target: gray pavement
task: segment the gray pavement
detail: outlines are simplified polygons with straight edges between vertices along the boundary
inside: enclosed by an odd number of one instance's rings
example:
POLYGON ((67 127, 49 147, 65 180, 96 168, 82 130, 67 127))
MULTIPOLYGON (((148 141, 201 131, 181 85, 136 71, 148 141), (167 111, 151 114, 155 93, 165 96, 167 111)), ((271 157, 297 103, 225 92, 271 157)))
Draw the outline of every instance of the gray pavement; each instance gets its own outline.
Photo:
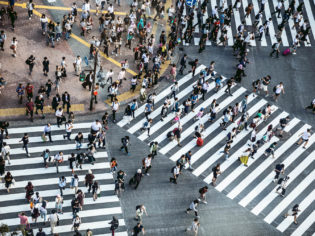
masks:
MULTIPOLYGON (((124 219, 129 230, 136 226, 136 221, 133 219, 135 215, 135 207, 140 204, 145 204, 149 217, 143 216, 143 224, 148 235, 186 235, 184 231, 186 227, 190 226, 194 218, 192 213, 188 215, 184 212, 191 202, 198 197, 198 189, 206 185, 201 179, 197 178, 188 171, 183 171, 183 173, 179 178, 177 185, 170 183, 169 178, 171 175, 170 170, 174 166, 174 162, 170 161, 165 155, 158 154, 153 161, 152 168, 150 171, 150 176, 144 176, 137 190, 127 186, 126 190, 121 198, 121 202, 123 209, 124 219)), ((218 192, 210 186, 207 196, 208 205, 200 204, 199 209, 201 227, 198 235, 272 235, 282 235, 272 226, 267 224, 260 218, 251 214, 247 209, 241 207, 234 201, 232 201, 223 194, 218 192)), ((119 166, 118 169, 124 170, 127 174, 126 179, 129 181, 138 168, 141 168, 141 161, 149 152, 149 148, 140 141, 133 135, 129 135, 131 139, 131 144, 130 149, 131 157, 119 151, 121 138, 126 135, 126 131, 115 125, 107 132, 109 148, 109 156, 117 158, 119 166)))

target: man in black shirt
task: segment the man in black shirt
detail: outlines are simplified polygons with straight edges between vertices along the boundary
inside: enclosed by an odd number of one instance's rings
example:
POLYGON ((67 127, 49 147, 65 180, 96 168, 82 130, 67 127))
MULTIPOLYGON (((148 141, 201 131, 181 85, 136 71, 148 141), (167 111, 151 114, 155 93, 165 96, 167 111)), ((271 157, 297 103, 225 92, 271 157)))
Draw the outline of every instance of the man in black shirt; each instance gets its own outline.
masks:
POLYGON ((179 72, 182 76, 183 74, 183 72, 186 67, 187 56, 188 55, 184 54, 180 62, 181 67, 180 68, 179 72))
POLYGON ((290 118, 288 115, 286 118, 284 118, 280 119, 279 124, 280 124, 280 128, 279 137, 282 138, 283 136, 283 132, 285 128, 289 122, 290 118))
POLYGON ((140 234, 142 232, 144 234, 145 234, 144 227, 140 224, 142 223, 137 223, 137 224, 133 229, 133 235, 136 236, 140 234))

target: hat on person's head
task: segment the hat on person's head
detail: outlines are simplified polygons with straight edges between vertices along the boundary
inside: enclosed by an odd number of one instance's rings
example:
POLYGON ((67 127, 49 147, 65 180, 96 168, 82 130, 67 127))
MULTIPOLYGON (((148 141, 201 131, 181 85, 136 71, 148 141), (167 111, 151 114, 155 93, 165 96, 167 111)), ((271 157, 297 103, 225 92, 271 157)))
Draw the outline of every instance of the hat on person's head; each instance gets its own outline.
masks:
POLYGON ((138 173, 140 174, 142 172, 141 169, 138 169, 137 172, 138 173))

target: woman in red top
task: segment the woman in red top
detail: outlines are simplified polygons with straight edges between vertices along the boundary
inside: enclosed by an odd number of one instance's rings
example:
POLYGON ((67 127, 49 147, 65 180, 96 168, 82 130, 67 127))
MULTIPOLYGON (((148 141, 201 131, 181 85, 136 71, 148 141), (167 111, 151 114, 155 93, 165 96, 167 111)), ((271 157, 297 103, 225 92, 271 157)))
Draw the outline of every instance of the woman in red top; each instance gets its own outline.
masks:
POLYGON ((34 187, 31 182, 28 182, 27 186, 25 187, 26 193, 25 199, 26 198, 30 203, 31 198, 34 193, 34 187))

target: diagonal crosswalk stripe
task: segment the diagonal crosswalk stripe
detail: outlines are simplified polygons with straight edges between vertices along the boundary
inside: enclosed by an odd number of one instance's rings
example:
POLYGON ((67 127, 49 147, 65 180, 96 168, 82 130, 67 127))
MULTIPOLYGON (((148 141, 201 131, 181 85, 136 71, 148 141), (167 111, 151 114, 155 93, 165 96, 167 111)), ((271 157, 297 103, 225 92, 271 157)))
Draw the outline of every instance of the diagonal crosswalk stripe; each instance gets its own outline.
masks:
MULTIPOLYGON (((274 175, 274 172, 272 172, 262 181, 249 193, 238 203, 242 206, 245 207, 257 196, 270 184, 270 179, 271 181, 274 175)), ((308 149, 300 148, 296 149, 293 153, 282 162, 285 166, 285 168, 287 168, 301 155, 308 149)), ((310 138, 308 147, 312 145, 315 141, 315 135, 314 135, 310 138)), ((290 182, 293 181, 293 178, 291 173, 290 176, 290 182)), ((253 211, 252 212, 255 214, 253 211)))
MULTIPOLYGON (((303 199, 303 200, 299 205, 300 212, 299 213, 297 216, 298 218, 315 200, 315 190, 313 190, 308 196, 303 199)), ((280 232, 284 232, 285 230, 289 228, 289 226, 293 223, 291 218, 285 218, 277 227, 277 228, 280 232)), ((315 154, 315 153, 313 154, 314 156, 315 154)))
POLYGON ((302 193, 302 191, 306 189, 310 184, 314 182, 315 176, 315 170, 314 170, 302 180, 301 183, 299 183, 297 187, 293 189, 293 191, 288 194, 281 202, 281 204, 279 204, 263 219, 269 224, 273 222, 278 215, 282 212, 292 203, 294 199, 302 193))
MULTIPOLYGON (((194 132, 196 126, 200 123, 205 123, 209 117, 208 115, 204 115, 204 117, 199 121, 197 121, 183 132, 181 135, 181 141, 188 137, 194 132)), ((170 158, 171 160, 175 161, 180 158, 180 156, 194 147, 196 142, 193 138, 188 144, 183 147, 170 158)), ((236 99, 246 91, 240 89, 233 93, 233 97, 229 96, 229 97, 219 104, 219 108, 222 109, 226 106, 232 103, 232 101, 236 99)), ((173 141, 168 144, 159 151, 164 154, 166 153, 177 145, 177 141, 173 141)), ((212 128, 209 127, 203 132, 204 138, 206 137, 217 128, 219 127, 219 125, 217 121, 215 124, 211 125, 212 128)), ((217 99, 217 97, 215 97, 216 93, 215 95, 208 99, 209 102, 209 106, 213 99, 217 99)), ((202 107, 206 107, 205 104, 201 104, 196 108, 197 112, 202 107)), ((194 115, 194 112, 190 114, 194 115)), ((223 95, 223 90, 221 92, 223 95)), ((218 96, 221 94, 216 95, 218 96)))
MULTIPOLYGON (((278 148, 275 152, 275 157, 273 158, 269 157, 269 159, 268 159, 263 162, 250 174, 239 184, 227 195, 229 198, 233 199, 241 192, 252 182, 269 166, 275 161, 276 161, 278 157, 282 155, 297 139, 299 134, 305 130, 308 126, 306 125, 301 128, 300 128, 298 132, 291 136, 291 138, 281 145, 281 148, 278 148)), ((299 120, 295 118, 289 124, 288 129, 288 131, 290 127, 293 128, 299 121, 299 120)))
MULTIPOLYGON (((172 85, 164 89, 155 99, 155 103, 159 102, 161 100, 166 97, 166 96, 171 94, 171 87, 174 85, 172 85)), ((179 88, 184 84, 190 80, 192 79, 192 73, 188 73, 188 74, 179 80, 178 83, 179 88)), ((135 117, 137 117, 143 113, 145 109, 145 104, 144 104, 135 111, 135 117)), ((117 125, 121 127, 125 126, 128 122, 125 118, 117 123, 117 125)), ((198 67, 197 67, 195 71, 195 73, 196 75, 200 73, 200 71, 206 68, 206 66, 202 65, 198 67)))

